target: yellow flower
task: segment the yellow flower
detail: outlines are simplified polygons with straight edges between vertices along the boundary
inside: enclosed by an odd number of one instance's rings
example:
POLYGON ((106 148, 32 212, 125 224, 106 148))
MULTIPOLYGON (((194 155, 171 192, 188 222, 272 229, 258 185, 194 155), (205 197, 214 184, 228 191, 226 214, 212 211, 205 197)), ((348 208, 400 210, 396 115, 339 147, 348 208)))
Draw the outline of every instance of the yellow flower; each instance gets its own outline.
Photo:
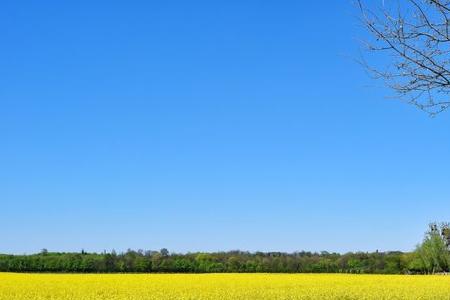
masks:
POLYGON ((220 300, 265 299, 290 300, 303 299, 371 299, 375 300, 390 299, 406 300, 411 299, 450 299, 450 276, 369 275, 325 274, 26 274, 0 273, 0 300, 136 300, 205 300, 216 299, 220 300))

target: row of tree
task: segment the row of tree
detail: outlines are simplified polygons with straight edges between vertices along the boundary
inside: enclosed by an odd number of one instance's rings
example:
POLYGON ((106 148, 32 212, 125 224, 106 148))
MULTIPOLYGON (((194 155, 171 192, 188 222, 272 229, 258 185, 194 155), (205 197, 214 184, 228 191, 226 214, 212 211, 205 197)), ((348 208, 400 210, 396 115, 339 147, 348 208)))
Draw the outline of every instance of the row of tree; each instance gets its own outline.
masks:
POLYGON ((286 253, 276 252, 257 252, 253 253, 237 251, 210 253, 190 253, 184 254, 170 253, 166 248, 158 251, 129 250, 123 253, 110 252, 98 253, 61 253, 49 252, 45 249, 38 254, 28 255, 0 255, 0 271, 7 272, 62 272, 79 273, 148 272, 206 273, 213 272, 266 272, 289 273, 367 273, 390 274, 448 272, 450 264, 449 246, 450 242, 450 233, 449 226, 445 224, 431 224, 423 242, 418 246, 416 251, 407 253, 399 252, 350 253, 344 254, 323 252, 319 253, 305 252, 286 253))
POLYGON ((170 254, 165 248, 160 251, 135 251, 131 250, 118 254, 114 252, 110 253, 56 253, 43 251, 42 253, 33 255, 0 255, 0 271, 15 272, 132 272, 172 272, 195 273, 218 272, 287 272, 291 273, 302 272, 336 272, 359 273, 401 273, 409 270, 409 263, 411 259, 411 254, 398 252, 380 253, 350 253, 342 255, 335 253, 324 252, 320 253, 300 252, 291 254, 275 252, 267 253, 253 253, 237 251, 214 253, 206 253, 170 254))

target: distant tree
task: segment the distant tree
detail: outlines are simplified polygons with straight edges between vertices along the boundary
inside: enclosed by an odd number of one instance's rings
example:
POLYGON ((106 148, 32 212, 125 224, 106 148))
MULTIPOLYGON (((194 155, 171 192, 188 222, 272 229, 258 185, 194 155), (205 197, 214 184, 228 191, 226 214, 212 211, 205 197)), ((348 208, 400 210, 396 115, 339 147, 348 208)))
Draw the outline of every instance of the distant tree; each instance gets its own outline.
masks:
POLYGON ((162 257, 166 257, 169 256, 169 252, 168 249, 164 248, 163 247, 160 251, 160 253, 162 257))
POLYGON ((129 249, 125 252, 118 254, 114 251, 98 253, 66 253, 48 252, 45 256, 40 253, 29 255, 0 255, 0 272, 67 272, 90 273, 127 272, 182 272, 186 273, 225 272, 274 272, 278 273, 287 272, 312 272, 319 273, 326 272, 381 273, 402 273, 409 270, 406 266, 410 266, 410 270, 415 273, 423 272, 422 263, 417 253, 386 252, 368 253, 352 253, 342 254, 323 252, 319 253, 305 252, 284 253, 280 252, 272 252, 268 253, 258 252, 254 253, 239 251, 204 253, 170 254, 165 251, 136 251, 129 249), (415 265, 410 262, 415 259, 420 263, 415 265))
POLYGON ((241 264, 240 259, 238 256, 232 255, 234 256, 230 256, 227 260, 227 268, 232 272, 239 272, 241 267, 241 264))
POLYGON ((440 226, 440 231, 442 238, 443 238, 446 245, 449 250, 450 250, 450 223, 441 223, 440 226))
POLYGON ((448 228, 449 228, 447 224, 441 224, 433 223, 429 225, 429 229, 426 233, 423 242, 418 246, 416 250, 417 256, 422 267, 425 272, 433 274, 437 272, 448 272, 450 264, 450 257, 448 239, 448 228))
POLYGON ((142 255, 139 255, 135 257, 134 266, 134 270, 137 272, 149 272, 150 270, 151 264, 149 260, 147 259, 142 255))

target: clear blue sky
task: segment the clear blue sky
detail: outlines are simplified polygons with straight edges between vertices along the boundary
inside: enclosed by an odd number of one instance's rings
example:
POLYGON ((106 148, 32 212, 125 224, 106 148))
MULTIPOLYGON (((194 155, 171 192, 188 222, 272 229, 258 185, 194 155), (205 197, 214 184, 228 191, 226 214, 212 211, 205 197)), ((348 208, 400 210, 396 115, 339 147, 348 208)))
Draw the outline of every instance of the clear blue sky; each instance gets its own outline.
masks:
POLYGON ((336 251, 411 250, 420 240, 428 222, 449 220, 450 112, 431 118, 411 106, 387 98, 391 93, 381 83, 372 81, 353 60, 358 54, 358 39, 364 36, 350 1, 140 1, 3 1, 0 10, 0 229, 0 253, 30 253, 45 248, 56 251, 148 249, 167 247, 171 251, 259 250, 266 251, 321 250, 336 251))

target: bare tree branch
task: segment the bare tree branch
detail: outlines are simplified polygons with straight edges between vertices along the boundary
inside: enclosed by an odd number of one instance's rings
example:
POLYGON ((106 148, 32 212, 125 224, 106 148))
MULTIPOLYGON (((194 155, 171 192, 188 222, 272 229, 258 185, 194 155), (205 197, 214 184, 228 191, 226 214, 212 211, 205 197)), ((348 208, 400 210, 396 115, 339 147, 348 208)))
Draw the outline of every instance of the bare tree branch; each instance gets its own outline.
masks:
POLYGON ((450 0, 385 0, 379 9, 369 9, 361 0, 357 0, 357 4, 362 16, 361 21, 370 34, 371 39, 365 42, 365 47, 369 52, 378 53, 386 53, 389 59, 386 66, 381 66, 363 61, 362 65, 376 78, 384 80, 388 87, 394 90, 399 97, 403 99, 432 115, 436 115, 450 107, 450 21, 450 0), (395 4, 396 8, 392 8, 395 4))

